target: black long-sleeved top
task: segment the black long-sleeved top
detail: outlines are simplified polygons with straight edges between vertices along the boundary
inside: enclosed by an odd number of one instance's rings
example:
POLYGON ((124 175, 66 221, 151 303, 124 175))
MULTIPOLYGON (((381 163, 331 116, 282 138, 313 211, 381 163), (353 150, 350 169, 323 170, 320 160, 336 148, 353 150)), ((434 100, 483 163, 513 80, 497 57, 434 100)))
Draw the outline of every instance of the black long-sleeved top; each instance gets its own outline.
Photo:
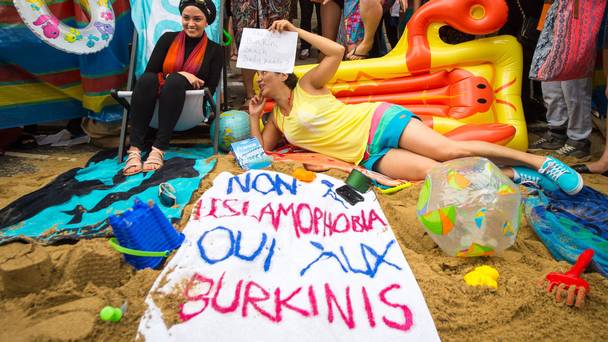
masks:
MULTIPOLYGON (((205 55, 201 66, 196 76, 206 82, 204 86, 209 88, 211 92, 214 92, 219 82, 220 75, 223 64, 223 60, 224 56, 222 47, 210 39, 208 39, 205 55)), ((160 38, 154 48, 146 68, 145 72, 161 73, 164 61, 172 42, 179 32, 166 32, 160 38)), ((202 38, 193 38, 186 36, 185 45, 185 51, 184 62, 202 38)))

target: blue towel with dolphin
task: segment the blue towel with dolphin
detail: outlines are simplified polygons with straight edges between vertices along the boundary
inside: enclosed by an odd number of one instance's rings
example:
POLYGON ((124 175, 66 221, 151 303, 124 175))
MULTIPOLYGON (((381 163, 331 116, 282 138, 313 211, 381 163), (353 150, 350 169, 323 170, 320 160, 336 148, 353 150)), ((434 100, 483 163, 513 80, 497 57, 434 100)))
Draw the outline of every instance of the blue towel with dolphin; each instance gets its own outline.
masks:
POLYGON ((15 240, 35 241, 44 244, 49 244, 64 240, 86 239, 111 236, 112 231, 106 220, 111 215, 132 208, 136 196, 144 201, 152 200, 159 204, 159 184, 166 183, 171 184, 176 191, 176 204, 170 207, 159 205, 164 215, 174 223, 180 220, 184 208, 200 185, 201 179, 215 167, 216 160, 206 160, 214 154, 211 147, 197 145, 192 147, 172 147, 166 151, 164 166, 156 172, 142 173, 126 177, 122 173, 124 163, 118 163, 115 151, 102 151, 91 158, 85 167, 72 169, 57 177, 53 182, 38 190, 22 197, 0 210, 0 245, 15 240))
POLYGON ((595 252, 592 263, 592 267, 608 279, 608 196, 586 186, 578 194, 571 196, 561 191, 551 192, 536 192, 529 195, 524 201, 526 217, 534 230, 553 256, 558 261, 564 260, 572 264, 576 262, 577 257, 585 250, 591 247, 595 252))

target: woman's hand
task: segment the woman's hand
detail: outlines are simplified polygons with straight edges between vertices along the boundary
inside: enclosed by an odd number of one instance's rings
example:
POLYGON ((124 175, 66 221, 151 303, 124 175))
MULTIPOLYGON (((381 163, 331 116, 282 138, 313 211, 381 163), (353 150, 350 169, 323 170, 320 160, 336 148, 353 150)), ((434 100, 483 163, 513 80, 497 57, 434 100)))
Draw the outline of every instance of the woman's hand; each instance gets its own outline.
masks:
POLYGON ((297 29, 292 23, 287 20, 275 20, 269 28, 270 31, 282 32, 285 31, 295 32, 298 30, 297 29))
POLYGON ((190 73, 183 71, 177 73, 185 77, 194 89, 200 89, 204 86, 205 82, 194 75, 190 73))
POLYGON ((259 118, 262 114, 266 100, 265 98, 258 94, 251 98, 249 102, 249 115, 253 117, 257 117, 259 118))
POLYGON ((311 2, 318 3, 322 4, 323 5, 327 4, 330 0, 311 0, 311 2))

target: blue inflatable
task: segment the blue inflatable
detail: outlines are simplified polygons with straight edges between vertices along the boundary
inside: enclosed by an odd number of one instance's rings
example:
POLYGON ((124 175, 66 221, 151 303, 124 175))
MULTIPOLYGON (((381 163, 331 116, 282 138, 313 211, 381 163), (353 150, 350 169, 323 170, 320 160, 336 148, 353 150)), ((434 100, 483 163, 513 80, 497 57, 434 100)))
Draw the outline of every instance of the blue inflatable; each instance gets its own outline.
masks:
POLYGON ((524 201, 526 218, 555 259, 559 261, 564 260, 572 264, 576 262, 577 257, 585 250, 590 248, 595 251, 592 263, 595 270, 608 278, 608 210, 608 196, 603 194, 588 187, 584 187, 582 191, 576 195, 571 196, 562 192, 544 193, 540 192, 535 195, 528 196, 524 201))

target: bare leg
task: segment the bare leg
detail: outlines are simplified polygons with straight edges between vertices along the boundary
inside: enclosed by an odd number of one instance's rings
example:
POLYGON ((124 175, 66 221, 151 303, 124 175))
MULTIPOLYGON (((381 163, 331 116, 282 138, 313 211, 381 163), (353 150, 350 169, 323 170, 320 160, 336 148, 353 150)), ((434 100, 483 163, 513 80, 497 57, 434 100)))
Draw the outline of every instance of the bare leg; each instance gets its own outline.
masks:
POLYGON ((389 177, 396 179, 421 180, 425 178, 429 171, 435 166, 439 164, 437 161, 403 149, 391 149, 386 155, 377 162, 376 167, 377 171, 389 177))
POLYGON ((360 12, 364 28, 364 39, 349 53, 353 58, 351 59, 357 59, 357 56, 352 55, 355 53, 358 55, 367 55, 372 48, 376 31, 382 18, 382 5, 380 0, 360 0, 359 4, 360 8, 360 12))
POLYGON ((429 128, 418 120, 414 119, 406 127, 398 144, 402 148, 438 161, 445 161, 465 157, 472 157, 474 156, 485 157, 497 163, 512 166, 527 166, 537 170, 541 167, 547 157, 534 155, 499 145, 480 141, 458 141, 452 140, 440 134, 429 128))
POLYGON ((253 87, 253 81, 256 70, 244 69, 242 69, 243 82, 245 87, 247 99, 248 100, 254 96, 255 95, 253 87))
MULTIPOLYGON (((379 160, 376 166, 377 171, 385 175, 395 179, 407 179, 413 181, 424 179, 430 170, 434 167, 439 164, 439 162, 403 149, 391 149, 383 158, 379 160)), ((514 175, 513 169, 509 167, 505 167, 500 170, 508 177, 512 179, 514 175)))
MULTIPOLYGON (((333 1, 329 1, 329 2, 321 6, 321 18, 322 36, 326 38, 330 39, 334 41, 336 40, 340 23, 340 19, 342 14, 342 10, 338 4, 333 1)), ((324 55, 320 52, 318 56, 319 61, 323 59, 324 55)))
POLYGON ((606 131, 607 133, 606 140, 604 148, 604 152, 599 160, 591 163, 586 164, 589 169, 592 173, 603 173, 608 171, 608 119, 606 125, 607 130, 606 131))

